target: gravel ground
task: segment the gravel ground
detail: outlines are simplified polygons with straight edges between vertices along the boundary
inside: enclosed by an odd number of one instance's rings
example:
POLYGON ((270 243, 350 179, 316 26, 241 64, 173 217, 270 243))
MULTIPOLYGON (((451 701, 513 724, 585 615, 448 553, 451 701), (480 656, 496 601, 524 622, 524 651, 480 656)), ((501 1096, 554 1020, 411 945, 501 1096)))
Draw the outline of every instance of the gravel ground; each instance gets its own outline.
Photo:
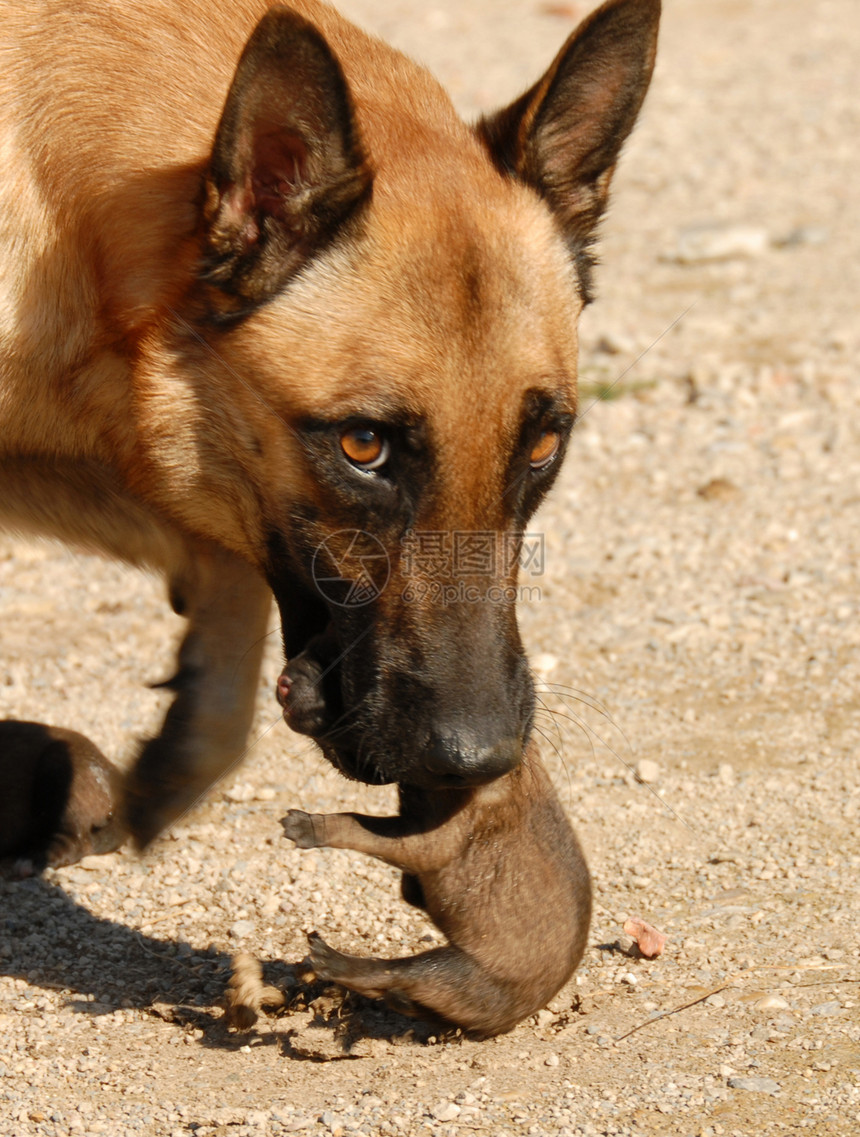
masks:
MULTIPOLYGON (((288 807, 390 809, 389 792, 348 785, 280 721, 271 693, 279 664, 275 619, 251 753, 233 783, 220 788, 142 860, 124 851, 0 888, 0 1134, 130 1137, 430 1134, 730 1135, 852 1132, 860 1121, 860 1037, 858 683, 860 387, 854 380, 859 346, 860 31, 854 0, 667 0, 661 58, 641 126, 627 150, 604 238, 599 300, 584 317, 583 416, 561 481, 533 528, 546 534, 546 570, 521 618, 545 691, 544 754, 582 839, 595 877, 596 909, 588 953, 575 979, 546 1009, 504 1038, 482 1043, 444 1035, 299 980, 308 929, 358 954, 416 951, 439 936, 400 901, 395 872, 352 853, 290 849, 276 821, 288 807), (218 1006, 231 951, 252 950, 292 1004, 247 1035, 227 1035, 218 1006), (652 962, 629 957, 621 930, 628 916, 643 916, 670 937, 664 955, 652 962)), ((167 675, 180 621, 166 614, 160 585, 115 565, 4 537, 0 542, 0 715, 37 718, 82 730, 122 764, 163 712, 164 696, 144 686, 167 675)), ((468 115, 494 106, 534 80, 587 4, 476 0, 352 0, 341 7, 432 65, 468 115)))

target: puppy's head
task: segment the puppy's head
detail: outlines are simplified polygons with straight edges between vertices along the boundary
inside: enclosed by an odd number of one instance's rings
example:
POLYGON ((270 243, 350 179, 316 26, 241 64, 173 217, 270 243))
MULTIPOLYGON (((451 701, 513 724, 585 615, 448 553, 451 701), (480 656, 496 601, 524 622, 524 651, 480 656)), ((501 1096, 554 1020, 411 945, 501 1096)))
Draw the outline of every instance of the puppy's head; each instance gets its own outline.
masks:
POLYGON ((558 472, 576 413, 577 317, 590 295, 593 240, 619 152, 642 103, 653 66, 660 0, 609 0, 572 35, 545 75, 513 105, 469 129, 428 75, 393 55, 380 64, 378 46, 339 40, 337 55, 321 32, 288 8, 267 14, 245 49, 217 134, 203 215, 205 263, 195 300, 234 397, 226 430, 241 430, 246 540, 266 572, 281 609, 288 666, 280 688, 288 720, 316 738, 337 767, 364 780, 443 785, 480 783, 508 771, 519 761, 531 727, 533 694, 516 622, 518 567, 529 520, 558 472))

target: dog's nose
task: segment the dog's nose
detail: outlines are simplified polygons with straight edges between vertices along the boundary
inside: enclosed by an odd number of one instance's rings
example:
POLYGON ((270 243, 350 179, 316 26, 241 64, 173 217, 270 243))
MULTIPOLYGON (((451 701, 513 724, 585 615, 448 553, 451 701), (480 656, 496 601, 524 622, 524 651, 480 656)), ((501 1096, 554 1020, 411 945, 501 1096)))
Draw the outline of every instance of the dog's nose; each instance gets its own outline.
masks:
POLYGON ((429 745, 422 758, 422 773, 427 783, 432 786, 463 787, 485 784, 515 769, 522 757, 522 740, 518 738, 508 738, 489 744, 478 740, 469 732, 453 730, 432 733, 429 745))

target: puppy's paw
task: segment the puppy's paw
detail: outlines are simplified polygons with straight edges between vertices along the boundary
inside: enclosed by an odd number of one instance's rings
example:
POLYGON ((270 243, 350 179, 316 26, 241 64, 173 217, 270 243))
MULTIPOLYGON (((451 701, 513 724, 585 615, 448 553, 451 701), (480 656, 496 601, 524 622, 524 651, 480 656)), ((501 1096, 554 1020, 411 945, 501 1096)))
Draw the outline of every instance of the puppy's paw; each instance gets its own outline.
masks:
POLYGON ((300 810, 292 809, 280 820, 285 836, 294 842, 297 847, 306 849, 319 847, 323 842, 323 834, 317 822, 317 817, 300 810))
POLYGON ((350 959, 327 944, 318 933, 314 932, 308 934, 309 952, 309 959, 314 973, 318 979, 338 982, 346 978, 345 971, 350 959))

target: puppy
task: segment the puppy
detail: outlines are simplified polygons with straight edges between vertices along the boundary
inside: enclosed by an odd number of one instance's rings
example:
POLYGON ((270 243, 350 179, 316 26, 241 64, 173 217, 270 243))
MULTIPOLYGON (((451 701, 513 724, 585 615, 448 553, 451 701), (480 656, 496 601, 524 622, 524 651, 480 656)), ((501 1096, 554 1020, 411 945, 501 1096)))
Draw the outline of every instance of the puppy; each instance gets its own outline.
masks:
POLYGON ((533 743, 518 768, 487 786, 429 791, 418 787, 400 786, 400 816, 379 818, 354 814, 319 815, 292 809, 282 820, 285 835, 302 848, 350 848, 384 860, 403 871, 402 890, 405 900, 425 910, 450 941, 447 945, 410 957, 394 959, 359 958, 340 953, 312 933, 310 957, 315 975, 370 997, 384 997, 392 1008, 410 1015, 430 1014, 483 1037, 505 1032, 546 1003, 572 975, 584 952, 591 913, 591 883, 583 853, 533 743))

